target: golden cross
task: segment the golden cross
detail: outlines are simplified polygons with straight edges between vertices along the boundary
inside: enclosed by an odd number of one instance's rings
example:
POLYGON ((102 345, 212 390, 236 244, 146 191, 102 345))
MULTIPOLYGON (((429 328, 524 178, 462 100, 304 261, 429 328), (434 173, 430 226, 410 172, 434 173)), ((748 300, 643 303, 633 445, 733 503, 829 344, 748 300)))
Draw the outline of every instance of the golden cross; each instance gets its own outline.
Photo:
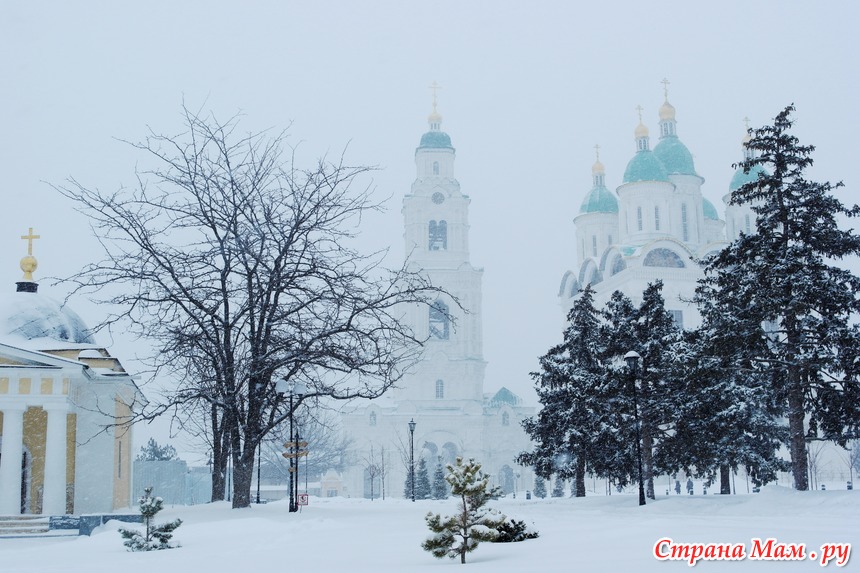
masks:
POLYGON ((642 123, 642 112, 644 109, 641 105, 637 105, 637 107, 635 108, 638 112, 639 118, 639 122, 642 123))
POLYGON ((433 112, 436 113, 437 103, 437 91, 442 88, 439 86, 435 80, 434 80, 431 86, 429 86, 433 93, 433 112))
POLYGON ((32 256, 32 243, 34 239, 38 239, 41 237, 38 235, 34 235, 32 226, 29 229, 28 235, 24 236, 21 236, 21 239, 28 240, 28 256, 32 256))
POLYGON ((599 148, 600 148, 599 144, 595 144, 594 148, 596 152, 596 160, 599 161, 599 148))
POLYGON ((664 78, 661 82, 664 86, 664 97, 665 101, 668 101, 668 87, 669 83, 670 83, 668 79, 664 78))

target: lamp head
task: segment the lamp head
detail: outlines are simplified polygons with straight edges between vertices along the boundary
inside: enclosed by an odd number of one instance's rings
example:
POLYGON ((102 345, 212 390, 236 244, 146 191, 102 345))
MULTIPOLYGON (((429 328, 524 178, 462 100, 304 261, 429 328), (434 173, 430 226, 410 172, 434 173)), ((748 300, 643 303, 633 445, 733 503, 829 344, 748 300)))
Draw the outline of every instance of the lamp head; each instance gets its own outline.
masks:
POLYGON ((413 418, 412 418, 408 424, 409 429, 411 433, 415 433, 414 432, 416 426, 416 423, 413 418))
POLYGON ((641 357, 636 351, 631 351, 624 355, 624 359, 628 366, 631 370, 635 370, 638 368, 638 364, 641 357))

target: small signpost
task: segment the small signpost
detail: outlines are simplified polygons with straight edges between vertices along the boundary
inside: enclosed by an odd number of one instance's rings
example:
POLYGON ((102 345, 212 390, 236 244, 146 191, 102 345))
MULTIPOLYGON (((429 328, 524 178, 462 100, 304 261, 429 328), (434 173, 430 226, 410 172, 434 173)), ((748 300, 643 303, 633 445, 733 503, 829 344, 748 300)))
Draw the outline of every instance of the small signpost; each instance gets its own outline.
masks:
POLYGON ((299 494, 298 495, 298 505, 303 506, 307 506, 308 504, 308 500, 309 498, 308 493, 301 493, 299 494))
MULTIPOLYGON (((308 441, 292 441, 283 443, 287 451, 280 454, 285 458, 291 461, 288 470, 291 474, 298 472, 298 468, 299 458, 308 456, 309 450, 305 449, 308 445, 308 441), (295 463, 292 462, 295 458, 295 463)), ((296 475, 296 480, 295 487, 296 493, 295 497, 297 506, 308 505, 308 493, 298 494, 298 478, 296 475)), ((290 483, 292 488, 293 479, 291 475, 290 483)), ((291 498, 292 500, 292 491, 291 498)))

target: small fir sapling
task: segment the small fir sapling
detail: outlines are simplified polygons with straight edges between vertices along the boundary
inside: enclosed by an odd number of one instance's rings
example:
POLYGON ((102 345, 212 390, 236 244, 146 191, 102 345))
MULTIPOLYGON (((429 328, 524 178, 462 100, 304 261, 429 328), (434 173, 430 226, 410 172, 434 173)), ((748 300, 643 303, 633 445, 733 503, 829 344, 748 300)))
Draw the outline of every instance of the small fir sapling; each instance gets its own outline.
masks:
POLYGON ((501 490, 497 486, 489 487, 490 477, 481 471, 481 464, 472 459, 464 462, 462 457, 457 457, 454 464, 447 464, 448 473, 445 478, 451 488, 452 495, 458 498, 458 514, 443 517, 439 514, 428 513, 425 518, 428 527, 434 533, 422 543, 422 547, 438 558, 459 556, 461 563, 465 563, 466 553, 473 551, 481 541, 493 541, 499 536, 498 529, 505 523, 506 517, 497 510, 486 507, 488 502, 499 497, 501 490))
POLYGON ((551 496, 555 498, 558 497, 564 497, 565 480, 561 479, 557 477, 552 491, 551 496))
POLYGON ((534 496, 542 499, 547 496, 546 483, 544 479, 538 476, 535 481, 534 490, 534 496))
POLYGON ((422 456, 417 465, 415 479, 415 499, 432 499, 432 489, 427 466, 426 459, 422 456))
POLYGON ((160 550, 174 548, 169 542, 172 537, 172 532, 180 526, 183 521, 179 519, 156 526, 153 521, 156 514, 163 510, 163 499, 159 497, 152 497, 152 486, 144 489, 144 494, 139 500, 139 506, 145 528, 145 533, 123 528, 118 529, 124 540, 124 545, 131 551, 143 551, 160 550))
POLYGON ((445 479, 445 474, 443 469, 441 457, 437 457, 437 464, 434 472, 432 486, 432 497, 437 500, 446 499, 449 497, 450 491, 449 485, 445 479))

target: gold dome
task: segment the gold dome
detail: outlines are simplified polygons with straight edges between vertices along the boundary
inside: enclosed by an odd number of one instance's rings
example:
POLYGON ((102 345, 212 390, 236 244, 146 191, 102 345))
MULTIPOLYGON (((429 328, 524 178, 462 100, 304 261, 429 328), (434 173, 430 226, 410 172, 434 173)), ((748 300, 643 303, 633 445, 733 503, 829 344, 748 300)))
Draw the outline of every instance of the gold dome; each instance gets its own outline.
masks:
POLYGON ((592 174, 595 175, 601 175, 605 174, 605 169, 603 164, 598 160, 593 164, 592 169, 592 174))
POLYGON ((675 108, 666 100, 663 105, 659 109, 659 117, 661 121, 675 120, 675 108))
POLYGON ((649 136, 649 132, 647 127, 640 121, 639 125, 636 128, 634 133, 635 139, 638 139, 649 136))
POLYGON ((20 267, 24 274, 23 281, 32 281, 33 279, 32 273, 35 271, 38 265, 36 258, 31 255, 29 255, 22 258, 20 262, 20 267))
POLYGON ((442 120, 442 116, 434 109, 434 111, 429 115, 428 116, 428 122, 432 124, 435 123, 441 123, 442 120))

